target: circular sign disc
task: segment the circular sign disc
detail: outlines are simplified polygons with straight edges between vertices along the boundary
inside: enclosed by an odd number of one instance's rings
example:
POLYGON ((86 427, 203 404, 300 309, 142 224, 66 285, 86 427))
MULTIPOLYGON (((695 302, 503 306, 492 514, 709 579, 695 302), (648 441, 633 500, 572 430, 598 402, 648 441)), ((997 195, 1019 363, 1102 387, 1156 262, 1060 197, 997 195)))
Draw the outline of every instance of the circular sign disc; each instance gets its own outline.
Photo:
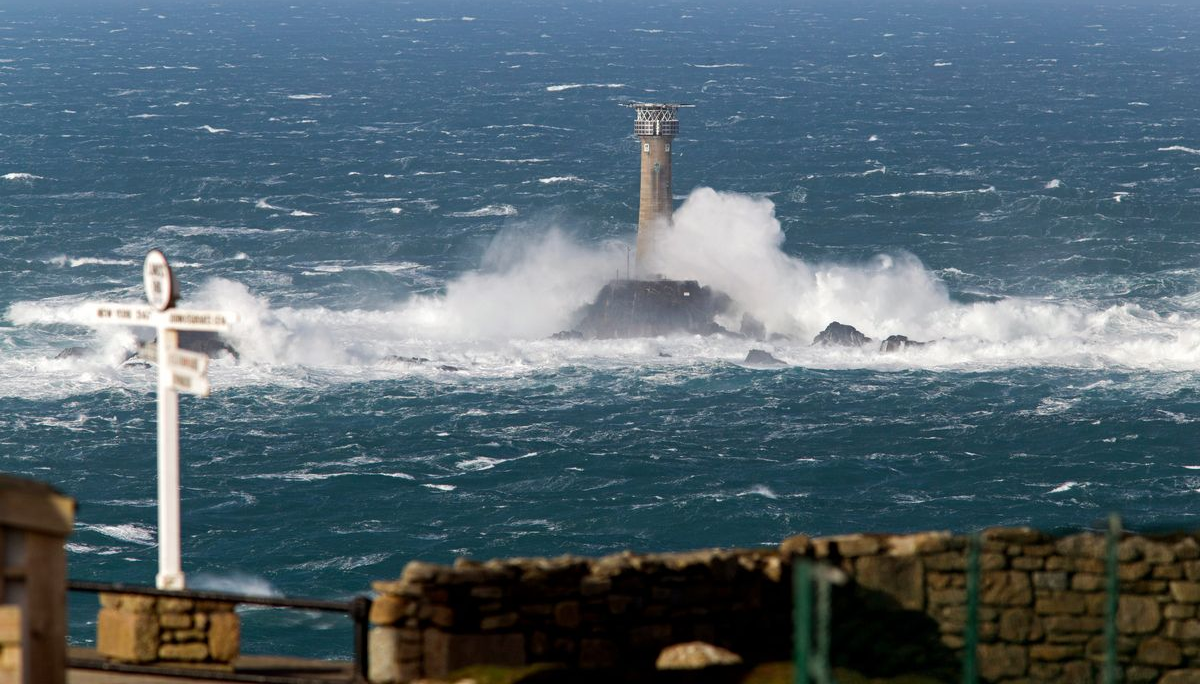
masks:
POLYGON ((152 307, 160 311, 164 311, 171 306, 174 300, 173 277, 165 255, 160 251, 156 249, 148 253, 144 266, 144 283, 147 300, 152 307))

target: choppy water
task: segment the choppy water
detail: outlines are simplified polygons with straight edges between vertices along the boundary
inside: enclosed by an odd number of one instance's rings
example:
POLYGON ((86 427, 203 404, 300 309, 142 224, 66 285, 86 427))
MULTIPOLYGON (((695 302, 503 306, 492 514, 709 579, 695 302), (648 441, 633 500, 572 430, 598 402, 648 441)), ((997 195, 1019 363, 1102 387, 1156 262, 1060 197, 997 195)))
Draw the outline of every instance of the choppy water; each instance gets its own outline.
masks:
MULTIPOLYGON (((968 6, 935 2, 778 3, 308 2, 33 2, 0 8, 0 434, 7 471, 52 481, 81 501, 70 571, 74 577, 152 583, 155 569, 153 371, 118 366, 133 334, 80 326, 80 303, 96 299, 139 301, 141 257, 160 246, 178 269, 186 304, 235 308, 245 321, 235 335, 244 358, 214 362, 212 398, 183 400, 184 565, 197 586, 344 598, 420 559, 770 544, 789 534, 996 525, 1087 526, 1114 509, 1143 524, 1195 524, 1200 482, 1195 423, 1200 414, 1200 121, 1200 15, 1187 4, 988 3, 968 6), (615 104, 632 100, 689 101, 675 149, 680 208, 663 273, 716 285, 790 341, 768 347, 793 368, 745 369, 746 340, 685 338, 599 342, 546 341, 605 280, 624 270, 636 218, 637 152, 630 113, 615 104), (899 355, 811 348, 808 340, 833 319, 880 338, 896 332, 939 344, 899 355), (92 359, 50 360, 58 349, 82 344, 98 350, 92 359), (387 355, 429 357, 429 365, 387 362, 387 355)), ((334 619, 247 613, 248 649, 346 656, 349 632, 334 619)), ((74 638, 86 640, 90 607, 75 608, 74 638)))

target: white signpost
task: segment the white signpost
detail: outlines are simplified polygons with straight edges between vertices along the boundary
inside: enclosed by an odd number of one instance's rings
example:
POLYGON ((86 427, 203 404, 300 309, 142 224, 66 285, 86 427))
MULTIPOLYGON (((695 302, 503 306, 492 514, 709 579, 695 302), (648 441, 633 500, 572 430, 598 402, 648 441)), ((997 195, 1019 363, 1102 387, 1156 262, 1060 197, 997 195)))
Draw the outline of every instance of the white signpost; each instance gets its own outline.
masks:
POLYGON ((181 590, 186 587, 181 565, 178 392, 204 396, 211 392, 207 378, 208 356, 178 348, 178 331, 226 332, 238 317, 232 312, 180 309, 174 308, 177 295, 174 278, 165 256, 159 250, 153 250, 146 257, 143 276, 149 306, 100 303, 92 305, 95 323, 154 327, 157 332, 157 429, 159 570, 155 582, 159 589, 181 590))

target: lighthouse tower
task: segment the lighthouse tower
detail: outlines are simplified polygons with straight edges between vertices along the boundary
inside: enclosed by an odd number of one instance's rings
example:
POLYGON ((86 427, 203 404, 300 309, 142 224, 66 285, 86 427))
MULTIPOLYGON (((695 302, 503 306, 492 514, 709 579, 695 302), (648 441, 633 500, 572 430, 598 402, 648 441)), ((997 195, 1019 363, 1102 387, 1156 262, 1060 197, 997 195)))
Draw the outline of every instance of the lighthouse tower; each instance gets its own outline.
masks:
POLYGON ((644 278, 651 277, 655 262, 654 255, 659 235, 669 224, 673 210, 672 188, 671 144, 678 131, 677 109, 693 105, 650 103, 632 103, 625 105, 636 109, 635 134, 639 138, 641 163, 639 217, 636 250, 637 277, 644 278))

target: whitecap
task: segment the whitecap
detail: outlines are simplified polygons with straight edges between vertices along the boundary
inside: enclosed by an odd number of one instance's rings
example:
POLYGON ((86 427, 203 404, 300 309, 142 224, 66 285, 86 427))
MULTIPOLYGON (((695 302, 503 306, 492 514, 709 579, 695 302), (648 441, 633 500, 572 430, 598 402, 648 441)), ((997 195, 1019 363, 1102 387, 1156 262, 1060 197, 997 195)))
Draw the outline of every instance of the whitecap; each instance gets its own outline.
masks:
POLYGON ((479 471, 491 469, 497 465, 504 462, 502 459, 496 459, 482 456, 476 458, 470 459, 456 463, 455 468, 466 471, 479 471))
POLYGON ((295 100, 309 100, 328 99, 332 96, 326 94, 318 93, 314 93, 310 94, 296 94, 288 95, 286 99, 295 100))
POLYGON ((1056 189, 1061 187, 1061 181, 1058 179, 1053 179, 1045 183, 1044 189, 1056 189))
POLYGON ((696 68, 707 69, 737 68, 750 66, 748 64, 742 63, 728 63, 706 64, 698 64, 684 63, 688 66, 696 68))
POLYGON ((1179 145, 1173 145, 1173 146, 1158 148, 1158 151, 1175 151, 1184 152, 1189 154, 1200 155, 1200 149, 1191 148, 1179 145))
POLYGON ((199 127, 199 130, 203 130, 209 133, 216 134, 230 133, 232 131, 230 129, 220 128, 214 127, 210 125, 206 125, 199 127))
POLYGON ((1074 481, 1067 481, 1056 487, 1049 492, 1052 494, 1056 493, 1060 493, 1068 491, 1074 488, 1080 484, 1074 481))
POLYGON ((778 499, 779 495, 765 485, 756 485, 748 490, 737 494, 738 497, 751 496, 760 496, 771 500, 778 499))
POLYGON ((43 176, 38 176, 30 173, 18 172, 11 173, 7 173, 0 177, 0 179, 18 182, 31 182, 37 180, 42 180, 43 176))
POLYGON ((427 483, 420 486, 432 489, 439 491, 448 492, 453 491, 457 488, 455 485, 445 484, 439 484, 427 483))
POLYGON ((501 216, 515 216, 519 213, 513 205, 505 204, 489 205, 475 210, 462 212, 451 212, 446 216, 457 218, 471 218, 501 216))
POLYGON ((80 529, 91 531, 119 540, 152 547, 156 541, 156 534, 154 530, 134 523, 129 523, 114 525, 80 523, 80 529))
POLYGON ((73 258, 62 255, 48 260, 46 263, 59 266, 74 268, 82 266, 91 265, 131 266, 137 264, 135 260, 121 259, 113 259, 90 257, 73 258))
POLYGON ((624 83, 574 83, 572 84, 564 84, 547 86, 545 90, 551 92, 558 92, 582 88, 621 88, 628 87, 624 83))
POLYGON ((294 217, 312 217, 318 215, 313 213, 307 212, 300 210, 293 210, 287 215, 294 217))
POLYGON ((543 178, 539 178, 538 181, 543 184, 550 184, 570 182, 583 182, 583 179, 573 175, 568 175, 566 176, 556 176, 543 178))

